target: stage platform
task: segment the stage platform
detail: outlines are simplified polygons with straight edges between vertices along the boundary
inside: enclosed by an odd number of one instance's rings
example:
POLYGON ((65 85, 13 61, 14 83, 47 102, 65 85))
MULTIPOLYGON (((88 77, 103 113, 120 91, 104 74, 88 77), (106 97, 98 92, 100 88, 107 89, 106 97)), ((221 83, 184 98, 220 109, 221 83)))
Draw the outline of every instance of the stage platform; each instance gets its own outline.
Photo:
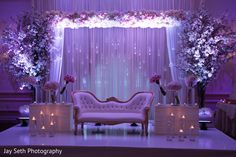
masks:
POLYGON ((130 124, 122 124, 111 126, 94 126, 94 124, 86 124, 83 137, 80 133, 74 137, 73 132, 61 133, 56 133, 54 137, 38 135, 33 137, 29 135, 28 127, 21 127, 18 125, 11 128, 0 133, 0 146, 1 148, 0 157, 7 156, 7 150, 12 150, 12 154, 10 156, 47 156, 74 157, 72 156, 82 157, 103 156, 116 157, 120 156, 125 157, 132 156, 139 157, 144 156, 149 157, 153 156, 158 157, 171 157, 175 156, 194 157, 236 157, 236 140, 233 139, 224 134, 220 131, 214 128, 210 128, 207 130, 199 131, 199 136, 195 138, 195 141, 191 141, 189 136, 185 137, 183 141, 180 141, 178 136, 175 136, 171 141, 167 140, 167 135, 156 135, 153 133, 154 127, 151 123, 148 137, 142 136, 140 135, 141 127, 140 125, 136 127, 131 127, 130 124), (48 152, 50 151, 51 153, 55 150, 53 155, 48 152), (41 154, 47 151, 47 154, 41 154), (61 150, 61 154, 59 154, 59 150, 61 150), (34 150, 31 153, 30 149, 34 150))

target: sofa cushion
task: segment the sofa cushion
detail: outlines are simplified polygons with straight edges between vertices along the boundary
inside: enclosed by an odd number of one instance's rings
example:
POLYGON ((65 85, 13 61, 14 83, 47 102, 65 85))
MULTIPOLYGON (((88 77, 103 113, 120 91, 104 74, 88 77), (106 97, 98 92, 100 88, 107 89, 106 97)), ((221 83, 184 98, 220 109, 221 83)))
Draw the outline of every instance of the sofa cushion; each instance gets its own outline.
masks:
POLYGON ((91 112, 92 113, 87 112, 89 113, 84 113, 80 115, 79 116, 79 121, 84 122, 119 122, 117 123, 124 122, 130 123, 135 122, 143 122, 145 118, 143 114, 139 113, 109 113, 91 112))

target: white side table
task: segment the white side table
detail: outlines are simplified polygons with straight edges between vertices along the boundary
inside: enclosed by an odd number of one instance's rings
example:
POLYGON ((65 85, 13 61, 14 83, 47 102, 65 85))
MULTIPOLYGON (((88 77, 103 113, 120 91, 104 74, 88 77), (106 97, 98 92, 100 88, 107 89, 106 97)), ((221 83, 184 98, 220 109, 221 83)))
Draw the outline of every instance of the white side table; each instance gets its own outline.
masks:
POLYGON ((29 128, 31 129, 35 123, 32 119, 33 119, 34 116, 36 122, 37 130, 40 130, 43 124, 45 126, 45 130, 47 131, 49 127, 51 122, 55 123, 54 124, 54 131, 57 132, 61 132, 70 131, 72 130, 73 122, 73 104, 71 103, 54 103, 56 104, 48 103, 33 103, 32 105, 31 103, 29 108, 30 114, 30 119, 29 128))
POLYGON ((154 122, 155 128, 154 130, 155 134, 173 134, 177 135, 181 134, 188 135, 194 135, 198 134, 199 127, 198 118, 198 106, 180 105, 181 106, 165 105, 161 105, 161 104, 155 106, 155 113, 154 122))

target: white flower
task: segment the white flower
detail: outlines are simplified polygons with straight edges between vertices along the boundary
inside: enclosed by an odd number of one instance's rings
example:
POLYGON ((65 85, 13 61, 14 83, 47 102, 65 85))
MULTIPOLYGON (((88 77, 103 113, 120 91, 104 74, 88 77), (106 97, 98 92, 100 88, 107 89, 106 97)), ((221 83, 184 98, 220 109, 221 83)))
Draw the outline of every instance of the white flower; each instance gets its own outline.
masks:
POLYGON ((212 77, 212 73, 208 73, 208 76, 209 78, 212 77))

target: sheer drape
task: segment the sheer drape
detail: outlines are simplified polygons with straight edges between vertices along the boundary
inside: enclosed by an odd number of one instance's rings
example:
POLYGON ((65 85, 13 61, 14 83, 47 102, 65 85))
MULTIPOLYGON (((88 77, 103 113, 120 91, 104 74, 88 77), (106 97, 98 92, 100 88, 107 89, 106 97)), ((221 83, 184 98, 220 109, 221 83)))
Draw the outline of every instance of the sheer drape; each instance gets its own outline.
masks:
POLYGON ((179 91, 178 92, 179 98, 180 96, 180 101, 183 103, 187 102, 187 90, 186 88, 184 79, 182 75, 181 76, 181 71, 178 69, 177 64, 177 51, 179 51, 180 50, 179 45, 180 41, 179 34, 181 30, 181 26, 179 27, 170 27, 166 28, 166 35, 167 45, 169 61, 169 65, 171 73, 172 80, 180 82, 182 85, 182 89, 179 91))
POLYGON ((155 73, 162 75, 163 84, 164 84, 171 79, 169 67, 169 62, 167 53, 165 28, 159 29, 143 29, 139 28, 127 29, 119 28, 97 29, 80 28, 82 29, 65 29, 64 44, 64 53, 62 71, 62 76, 68 73, 76 76, 77 80, 71 89, 68 88, 66 96, 69 97, 70 91, 76 89, 80 89, 93 91, 101 100, 114 95, 120 99, 126 100, 133 94, 138 91, 151 90, 156 93, 158 101, 161 102, 162 98, 157 90, 157 85, 153 84, 150 84, 149 79, 152 74, 155 73))

